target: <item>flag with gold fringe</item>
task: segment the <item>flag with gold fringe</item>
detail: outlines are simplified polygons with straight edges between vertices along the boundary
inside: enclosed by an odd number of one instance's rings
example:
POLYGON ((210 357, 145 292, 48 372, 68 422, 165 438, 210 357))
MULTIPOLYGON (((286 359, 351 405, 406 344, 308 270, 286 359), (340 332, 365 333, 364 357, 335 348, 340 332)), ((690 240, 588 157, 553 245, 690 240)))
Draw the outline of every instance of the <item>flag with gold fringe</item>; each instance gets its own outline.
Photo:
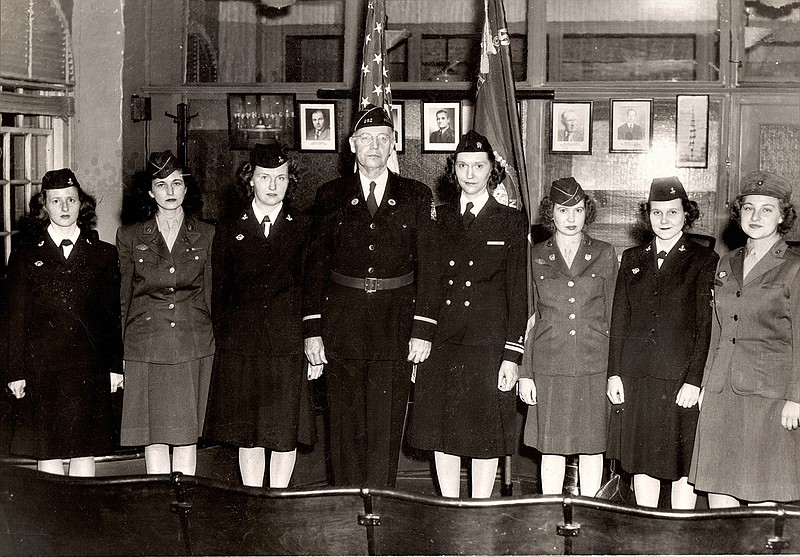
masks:
POLYGON ((521 128, 515 95, 515 84, 511 64, 510 42, 502 0, 484 0, 485 20, 481 44, 481 59, 474 118, 474 130, 488 138, 494 149, 497 157, 506 168, 507 177, 495 192, 495 197, 503 203, 521 209, 526 209, 530 218, 530 204, 527 198, 528 192, 521 128))
MULTIPOLYGON (((385 0, 368 0, 362 57, 359 103, 359 109, 371 104, 383 107, 391 118, 392 93, 387 64, 387 21, 385 5, 385 0)), ((388 164, 389 168, 396 173, 399 172, 396 152, 392 151, 388 164)))

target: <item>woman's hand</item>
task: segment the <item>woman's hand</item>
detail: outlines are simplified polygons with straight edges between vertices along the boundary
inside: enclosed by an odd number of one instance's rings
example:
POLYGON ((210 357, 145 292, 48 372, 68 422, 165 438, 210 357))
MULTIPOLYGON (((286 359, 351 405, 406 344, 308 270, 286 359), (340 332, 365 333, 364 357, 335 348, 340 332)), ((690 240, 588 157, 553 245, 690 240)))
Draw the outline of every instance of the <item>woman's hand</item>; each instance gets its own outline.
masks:
POLYGON ((699 402, 700 387, 686 383, 681 386, 676 398, 676 404, 684 408, 690 408, 699 402))
POLYGON ((25 393, 26 381, 24 380, 18 380, 7 383, 8 387, 15 398, 20 399, 24 397, 25 393))
POLYGON ((612 404, 620 404, 624 403, 624 390, 622 381, 620 376, 616 375, 608 378, 607 387, 607 396, 612 404))
POLYGON ((110 385, 111 393, 116 393, 119 388, 124 388, 124 375, 112 372, 110 375, 110 385))
POLYGON ((781 413, 781 425, 786 429, 790 431, 797 429, 800 425, 800 404, 792 401, 786 401, 781 413))
POLYGON ((325 354, 324 344, 321 336, 305 338, 304 343, 304 351, 309 363, 315 366, 328 363, 325 354))
POLYGON ((314 365, 309 362, 307 370, 307 376, 308 380, 314 380, 318 378, 322 375, 324 365, 322 364, 318 365, 314 365))
POLYGON ((409 352, 407 360, 416 364, 424 362, 430 355, 432 343, 431 342, 416 338, 411 338, 409 342, 409 352))
POLYGON ((518 371, 518 366, 516 363, 505 360, 502 363, 498 373, 498 390, 505 392, 510 391, 516 384, 519 376, 518 371))
POLYGON ((523 402, 529 405, 533 405, 537 404, 536 386, 534 380, 530 378, 520 378, 518 382, 518 395, 523 402))

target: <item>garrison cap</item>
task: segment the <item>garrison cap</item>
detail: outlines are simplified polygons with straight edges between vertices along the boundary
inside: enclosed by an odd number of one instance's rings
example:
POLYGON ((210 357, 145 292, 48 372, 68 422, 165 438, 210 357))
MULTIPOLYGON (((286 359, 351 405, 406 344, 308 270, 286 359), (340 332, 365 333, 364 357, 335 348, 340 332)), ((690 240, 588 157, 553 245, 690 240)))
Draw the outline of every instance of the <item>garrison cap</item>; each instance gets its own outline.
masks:
POLYGON ((256 144, 252 149, 250 153, 250 162, 252 166, 256 166, 264 168, 276 168, 284 164, 289 160, 281 145, 276 142, 261 144, 256 144))
POLYGON ((584 200, 587 196, 579 183, 572 177, 558 179, 552 182, 551 189, 549 195, 552 202, 560 205, 571 206, 578 204, 582 200, 584 200))
POLYGON ((463 134, 457 146, 455 153, 456 154, 464 152, 484 152, 490 155, 490 158, 494 157, 492 147, 488 139, 484 136, 473 130, 469 130, 467 133, 463 134))
POLYGON ((393 129, 394 127, 392 119, 383 108, 370 103, 360 110, 356 115, 353 127, 353 132, 365 127, 380 126, 387 126, 393 129))
POLYGON ((177 159, 170 150, 160 152, 154 152, 150 154, 147 167, 147 171, 151 179, 161 179, 165 178, 171 174, 176 170, 184 171, 177 159))
POLYGON ((670 177, 654 178, 651 184, 648 202, 659 201, 670 201, 674 199, 689 199, 683 185, 677 177, 670 177))
POLYGON ((46 190, 61 189, 71 187, 80 188, 80 184, 71 169, 67 168, 57 170, 53 170, 46 172, 42 179, 42 184, 41 189, 46 190))

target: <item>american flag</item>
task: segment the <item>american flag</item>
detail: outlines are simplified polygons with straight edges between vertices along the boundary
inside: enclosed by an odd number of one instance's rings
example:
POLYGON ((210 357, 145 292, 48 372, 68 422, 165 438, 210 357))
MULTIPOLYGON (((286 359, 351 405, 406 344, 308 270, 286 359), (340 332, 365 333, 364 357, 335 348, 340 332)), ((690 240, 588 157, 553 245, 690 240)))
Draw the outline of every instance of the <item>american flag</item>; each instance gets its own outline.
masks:
POLYGON ((484 0, 486 18, 481 45, 481 61, 477 89, 474 122, 474 130, 488 138, 495 151, 497 158, 506 165, 507 176, 503 184, 496 189, 495 196, 508 205, 521 209, 527 209, 530 217, 530 204, 522 143, 521 127, 515 97, 515 84, 511 66, 510 43, 502 0, 484 0), (524 204, 520 196, 525 196, 524 204))
MULTIPOLYGON (((392 94, 387 63, 387 41, 385 0, 369 0, 367 12, 362 56, 360 94, 359 108, 363 108, 369 104, 383 107, 391 117, 392 94)), ((397 154, 393 150, 388 163, 389 168, 396 173, 398 172, 397 154)))

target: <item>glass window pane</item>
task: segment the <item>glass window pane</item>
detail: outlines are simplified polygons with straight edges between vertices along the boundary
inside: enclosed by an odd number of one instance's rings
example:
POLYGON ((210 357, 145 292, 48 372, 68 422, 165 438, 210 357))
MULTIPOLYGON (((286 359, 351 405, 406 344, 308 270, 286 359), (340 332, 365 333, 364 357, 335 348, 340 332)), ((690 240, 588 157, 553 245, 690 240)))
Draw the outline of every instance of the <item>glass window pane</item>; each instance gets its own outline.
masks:
POLYGON ((717 0, 675 0, 670 2, 630 0, 547 0, 547 80, 553 82, 598 81, 715 81, 719 79, 719 17, 717 0))
MULTIPOLYGON (((480 44, 485 17, 483 2, 472 0, 447 0, 447 18, 442 18, 442 3, 432 1, 386 0, 387 22, 389 41, 388 56, 390 65, 391 79, 399 81, 476 81, 479 72, 480 44)), ((527 0, 504 0, 507 27, 511 41, 512 69, 516 81, 527 80, 527 0)))
POLYGON ((788 77, 794 82, 800 74, 800 17, 800 6, 796 3, 788 3, 781 8, 769 6, 761 2, 745 0, 746 18, 743 39, 744 51, 741 76, 743 80, 786 81, 788 77))

